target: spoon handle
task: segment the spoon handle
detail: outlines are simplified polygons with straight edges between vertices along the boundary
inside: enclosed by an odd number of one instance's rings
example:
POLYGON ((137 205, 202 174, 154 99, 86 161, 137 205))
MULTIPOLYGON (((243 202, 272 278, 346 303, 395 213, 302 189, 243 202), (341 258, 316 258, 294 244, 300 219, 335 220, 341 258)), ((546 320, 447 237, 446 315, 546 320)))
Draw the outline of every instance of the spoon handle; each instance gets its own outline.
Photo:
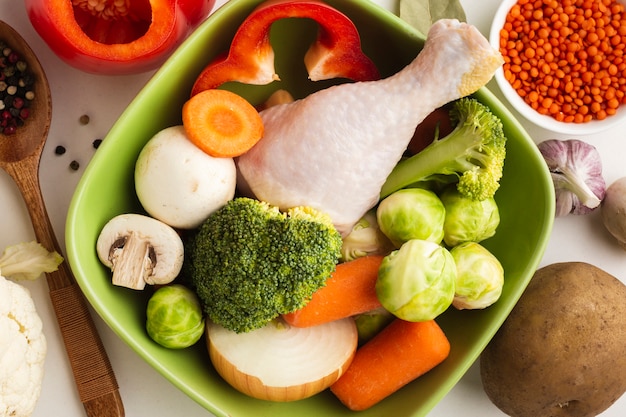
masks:
MULTIPOLYGON (((56 271, 46 274, 52 303, 57 318, 80 398, 89 417, 124 417, 124 410, 115 376, 85 299, 65 260, 56 271)), ((38 175, 38 159, 30 158, 11 165, 7 170, 18 186, 24 199, 33 225, 36 239, 47 249, 62 253, 52 227, 44 202, 40 187, 38 175)))

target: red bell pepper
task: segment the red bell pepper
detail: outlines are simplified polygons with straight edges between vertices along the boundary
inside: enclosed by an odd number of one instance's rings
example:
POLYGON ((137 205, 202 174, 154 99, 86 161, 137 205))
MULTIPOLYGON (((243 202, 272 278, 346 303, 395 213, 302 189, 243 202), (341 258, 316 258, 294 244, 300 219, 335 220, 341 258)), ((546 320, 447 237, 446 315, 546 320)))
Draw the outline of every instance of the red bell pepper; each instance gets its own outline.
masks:
POLYGON ((314 81, 342 77, 357 81, 377 80, 380 76, 375 64, 362 52, 359 33, 353 22, 344 14, 324 2, 316 0, 268 0, 256 7, 239 27, 231 43, 230 50, 207 65, 196 80, 191 94, 195 95, 201 91, 214 88, 229 81, 260 85, 267 84, 279 78, 274 69, 274 52, 270 43, 269 34, 272 23, 283 18, 309 18, 315 20, 319 26, 318 36, 307 52, 304 59, 310 79, 314 81))
POLYGON ((29 18, 34 28, 54 52, 68 64, 86 72, 115 75, 139 73, 154 69, 164 62, 167 58, 189 33, 207 17, 215 4, 215 0, 24 0, 29 18))

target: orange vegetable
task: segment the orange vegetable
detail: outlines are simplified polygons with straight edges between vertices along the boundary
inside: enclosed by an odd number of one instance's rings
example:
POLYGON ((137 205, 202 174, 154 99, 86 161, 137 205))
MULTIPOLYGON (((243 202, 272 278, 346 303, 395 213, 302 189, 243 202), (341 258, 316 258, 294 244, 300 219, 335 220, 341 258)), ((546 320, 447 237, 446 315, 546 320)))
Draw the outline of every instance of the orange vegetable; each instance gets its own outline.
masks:
POLYGON ((578 123, 603 119, 615 113, 618 107, 626 101, 626 62, 622 54, 626 38, 626 13, 623 5, 615 0, 593 1, 519 0, 508 13, 504 27, 500 32, 500 49, 505 61, 503 68, 505 77, 524 100, 539 113, 549 115, 560 121, 578 123))
POLYGON ((209 155, 216 157, 236 157, 246 152, 260 140, 263 135, 263 122, 257 110, 244 98, 230 91, 213 89, 204 91, 192 97, 183 105, 182 114, 183 125, 187 135, 192 142, 209 155))
POLYGON ((374 405, 415 379, 432 369, 446 359, 450 350, 449 341, 437 323, 433 320, 422 322, 408 322, 396 318, 391 324, 358 350, 352 363, 344 375, 330 387, 331 391, 345 406, 354 411, 364 410, 374 405))
POLYGON ((315 292, 307 305, 296 311, 282 316, 289 325, 299 327, 308 327, 317 325, 362 313, 381 307, 380 303, 376 295, 375 284, 378 276, 378 272, 383 256, 379 255, 368 255, 351 261, 338 264, 335 271, 327 281, 326 285, 315 292))

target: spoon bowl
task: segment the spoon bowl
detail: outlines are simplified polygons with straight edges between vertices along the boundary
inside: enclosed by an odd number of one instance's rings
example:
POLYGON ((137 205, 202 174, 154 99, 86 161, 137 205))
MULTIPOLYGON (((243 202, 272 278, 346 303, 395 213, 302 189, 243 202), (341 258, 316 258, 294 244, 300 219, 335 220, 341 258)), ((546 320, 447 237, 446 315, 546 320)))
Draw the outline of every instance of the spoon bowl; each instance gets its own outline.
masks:
MULTIPOLYGON (((70 270, 67 262, 63 262, 56 271, 46 274, 52 302, 73 372, 79 396, 89 417, 120 417, 124 415, 123 407, 113 371, 88 309, 86 301, 70 270)), ((0 134, 0 166, 13 178, 25 201, 33 226, 36 240, 48 250, 62 253, 55 235, 44 204, 39 181, 39 170, 40 160, 50 127, 52 114, 51 94, 45 73, 38 59, 26 41, 8 24, 0 20, 0 39, 16 51, 27 64, 27 68, 34 78, 34 98, 30 104, 30 113, 23 126, 19 126, 13 135, 0 134)))

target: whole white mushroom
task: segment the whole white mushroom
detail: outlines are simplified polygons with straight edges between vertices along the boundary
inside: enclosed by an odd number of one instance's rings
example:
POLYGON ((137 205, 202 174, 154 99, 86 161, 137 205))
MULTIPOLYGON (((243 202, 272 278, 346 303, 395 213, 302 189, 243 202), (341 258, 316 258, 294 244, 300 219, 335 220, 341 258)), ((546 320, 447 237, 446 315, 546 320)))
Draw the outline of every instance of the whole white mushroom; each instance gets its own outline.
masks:
POLYGON ((135 166, 135 189, 140 202, 145 210, 153 217, 175 228, 190 229, 197 227, 212 213, 234 197, 237 177, 236 167, 233 158, 216 158, 207 154, 193 144, 187 137, 182 124, 163 129, 148 141, 140 153, 135 166))

